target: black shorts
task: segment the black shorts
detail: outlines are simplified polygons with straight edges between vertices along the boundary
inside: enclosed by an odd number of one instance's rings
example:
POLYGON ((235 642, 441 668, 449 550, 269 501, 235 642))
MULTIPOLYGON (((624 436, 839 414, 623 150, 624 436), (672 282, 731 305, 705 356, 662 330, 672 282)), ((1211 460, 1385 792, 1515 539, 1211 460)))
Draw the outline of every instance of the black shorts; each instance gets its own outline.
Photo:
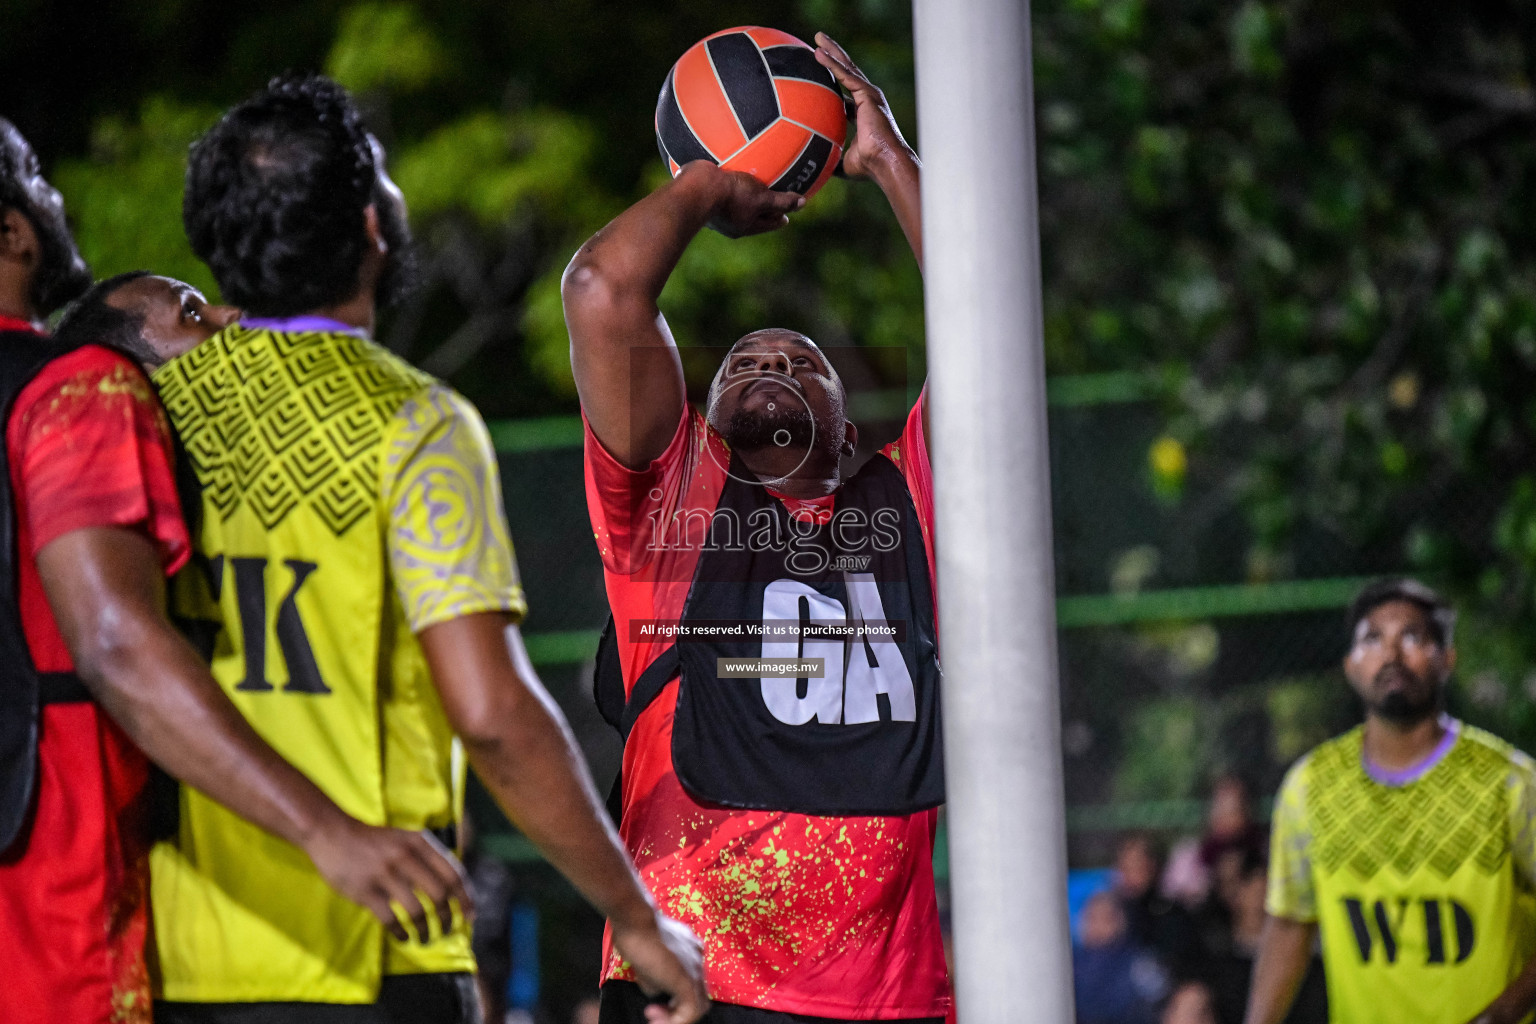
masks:
POLYGON ((156 1001, 154 1024, 483 1024, 478 990, 472 973, 389 975, 382 980, 378 1001, 367 1005, 298 1002, 202 1003, 156 1001))
MULTIPOLYGON (((818 1017, 786 1013, 717 1002, 702 1020, 703 1024, 870 1024, 868 1020, 851 1021, 847 1019, 818 1017)), ((634 982, 607 981, 601 987, 599 1024, 645 1024, 644 1008, 651 1002, 634 982)), ((879 1024, 943 1024, 944 1017, 883 1020, 879 1024)))

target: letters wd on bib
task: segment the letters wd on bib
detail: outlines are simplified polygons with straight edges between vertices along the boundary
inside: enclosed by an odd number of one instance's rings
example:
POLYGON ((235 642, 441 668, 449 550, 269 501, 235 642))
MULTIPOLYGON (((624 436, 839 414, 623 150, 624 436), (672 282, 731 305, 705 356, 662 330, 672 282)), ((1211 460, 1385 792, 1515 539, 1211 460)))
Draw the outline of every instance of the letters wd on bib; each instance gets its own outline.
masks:
POLYGON ((1363 757, 1359 727, 1313 751, 1290 771, 1277 798, 1268 901, 1269 913, 1288 919, 1318 922, 1329 940, 1322 945, 1332 1021, 1417 1021, 1470 1020, 1517 975, 1536 949, 1536 766, 1529 757, 1488 733, 1452 720, 1434 757, 1415 772, 1395 775, 1370 768, 1363 757))

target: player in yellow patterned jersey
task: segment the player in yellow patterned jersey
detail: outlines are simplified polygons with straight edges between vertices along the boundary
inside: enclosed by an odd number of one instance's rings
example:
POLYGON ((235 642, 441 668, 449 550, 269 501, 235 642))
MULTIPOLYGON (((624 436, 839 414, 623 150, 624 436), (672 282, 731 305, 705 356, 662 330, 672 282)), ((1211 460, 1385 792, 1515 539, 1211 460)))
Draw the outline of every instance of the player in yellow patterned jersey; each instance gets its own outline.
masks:
MULTIPOLYGON (((690 1024, 706 1011, 697 943, 683 926, 660 916, 618 842, 563 720, 530 667, 517 627, 524 609, 488 431, 466 400, 369 341, 376 311, 407 278, 409 238, 403 198, 383 170, 383 154, 343 89, 325 78, 288 76, 233 109, 192 148, 183 213, 192 246, 245 317, 160 367, 154 378, 201 488, 194 567, 177 578, 172 605, 205 644, 215 678, 258 733, 361 821, 432 832, 450 843, 462 810, 464 754, 513 821, 612 923, 621 947, 649 986, 672 997, 651 1010, 652 1021, 690 1024)), ((158 967, 157 1024, 479 1024, 468 929, 462 914, 425 935, 390 934, 364 911, 329 892, 302 858, 191 790, 182 790, 178 835, 154 848, 151 876, 158 967)))
POLYGON ((1536 763, 1500 739, 1448 717, 1443 710, 1443 689, 1455 665, 1454 612, 1435 592, 1413 580, 1388 580, 1364 588, 1351 607, 1352 639, 1343 670, 1367 710, 1365 724, 1312 750, 1288 771, 1275 806, 1266 924, 1254 972, 1246 1024, 1275 1024, 1283 1018, 1305 971, 1314 941, 1321 933, 1330 1017, 1337 1024, 1517 1024, 1536 1006, 1536 915, 1536 763))

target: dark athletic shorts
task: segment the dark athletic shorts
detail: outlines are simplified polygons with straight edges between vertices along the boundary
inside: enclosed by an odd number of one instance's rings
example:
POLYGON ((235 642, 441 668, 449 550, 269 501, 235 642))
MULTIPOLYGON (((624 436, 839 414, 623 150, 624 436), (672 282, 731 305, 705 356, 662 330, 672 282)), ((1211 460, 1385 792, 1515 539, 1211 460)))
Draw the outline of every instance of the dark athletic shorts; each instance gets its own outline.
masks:
POLYGON ((484 1024, 474 976, 467 973, 386 976, 382 981, 379 999, 371 1005, 293 1002, 232 1003, 198 1003, 157 1001, 155 1007, 154 1024, 484 1024))
MULTIPOLYGON (((599 1024, 645 1024, 644 1008, 651 1002, 635 983, 620 981, 607 981, 601 989, 599 1024)), ((848 1021, 844 1019, 806 1016, 714 1002, 711 1011, 701 1020, 706 1024, 871 1024, 867 1021, 848 1021)), ((944 1024, 944 1017, 881 1020, 880 1024, 944 1024)))

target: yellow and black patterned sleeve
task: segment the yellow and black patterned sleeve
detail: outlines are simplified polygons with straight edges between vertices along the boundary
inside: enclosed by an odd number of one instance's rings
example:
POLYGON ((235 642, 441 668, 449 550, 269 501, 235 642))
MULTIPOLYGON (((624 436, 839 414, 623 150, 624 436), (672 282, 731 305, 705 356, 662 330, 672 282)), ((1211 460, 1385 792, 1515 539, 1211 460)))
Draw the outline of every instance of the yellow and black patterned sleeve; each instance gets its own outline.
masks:
POLYGON ((388 510, 387 547, 395 587, 411 630, 418 633, 431 626, 476 612, 504 611, 519 620, 527 609, 504 512, 499 474, 490 437, 481 417, 469 402, 445 386, 433 385, 406 402, 396 413, 385 448, 381 473, 381 491, 388 510))
POLYGON ((1316 893, 1311 860, 1311 831, 1306 812, 1307 758, 1289 769, 1274 804, 1266 909, 1272 916, 1303 922, 1317 921, 1316 893))
POLYGON ((1518 877, 1527 891, 1536 891, 1536 762, 1519 750, 1511 750, 1510 757, 1511 762, 1507 783, 1508 807, 1512 857, 1518 877))

